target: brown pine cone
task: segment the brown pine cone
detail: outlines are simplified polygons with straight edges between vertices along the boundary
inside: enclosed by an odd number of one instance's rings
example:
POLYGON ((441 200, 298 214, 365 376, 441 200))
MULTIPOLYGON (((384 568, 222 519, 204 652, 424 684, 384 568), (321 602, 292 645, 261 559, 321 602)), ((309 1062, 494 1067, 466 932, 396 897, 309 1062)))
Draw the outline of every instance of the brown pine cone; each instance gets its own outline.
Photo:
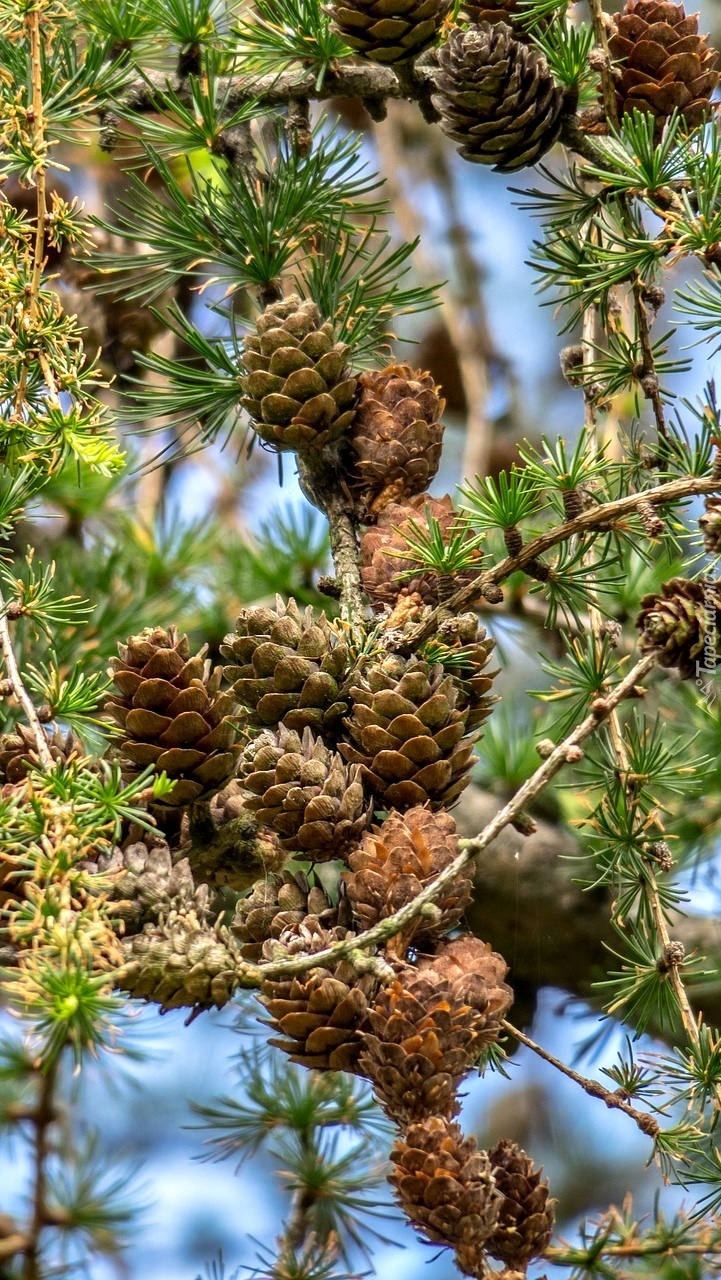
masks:
POLYGON ((541 51, 520 41, 505 22, 493 21, 453 30, 438 54, 440 72, 436 80, 437 91, 431 100, 441 116, 441 129, 459 145, 460 154, 470 161, 490 165, 498 172, 511 172, 538 163, 559 137, 564 98, 541 51))
POLYGON ((449 494, 437 500, 424 492, 402 504, 391 502, 380 512, 376 525, 366 530, 360 540, 361 571, 363 588, 376 608, 394 607, 402 596, 420 597, 422 603, 434 606, 478 575, 481 567, 482 553, 479 548, 472 553, 474 568, 442 578, 416 561, 404 535, 429 534, 429 518, 436 519, 444 541, 468 526, 454 509, 449 494))
POLYGON ((663 585, 660 593, 646 595, 641 602, 641 610, 636 620, 636 628, 640 631, 639 647, 643 653, 654 653, 662 667, 677 668, 684 678, 695 678, 701 670, 712 671, 721 660, 721 584, 710 580, 692 581, 675 577, 663 585))
POLYGON ((176 629, 149 628, 119 647, 120 657, 111 660, 109 672, 116 690, 104 707, 123 728, 119 750, 128 775, 134 776, 151 763, 158 773, 164 771, 176 784, 163 804, 181 807, 219 790, 232 775, 241 749, 233 719, 236 704, 232 694, 220 693, 221 667, 213 669, 205 658, 206 646, 192 658, 187 636, 179 636, 176 629))
MULTIPOLYGON (((364 835, 360 848, 349 856, 350 871, 343 876, 349 901, 360 930, 364 931, 412 901, 457 856, 458 848, 455 824, 449 813, 443 811, 433 814, 428 808, 416 806, 401 815, 393 810, 382 824, 364 835)), ((419 947, 448 932, 457 925, 472 895, 472 879, 468 870, 464 870, 439 894, 430 917, 418 916, 389 943, 389 947, 404 954, 411 940, 419 947)))
POLYGON ((348 45, 369 60, 390 65, 413 59, 436 42, 442 25, 452 9, 452 0, 333 0, 331 11, 335 26, 348 45))
POLYGON ((372 524, 389 502, 402 503, 416 494, 424 492, 437 472, 442 450, 443 426, 440 420, 446 406, 431 375, 413 369, 408 365, 391 365, 384 369, 362 374, 359 380, 361 389, 357 404, 356 416, 349 439, 355 458, 355 466, 350 478, 350 485, 355 498, 358 517, 363 523, 372 524))
POLYGON ((496 3, 492 0, 463 0, 458 17, 470 24, 477 25, 484 23, 492 23, 503 22, 512 28, 517 38, 523 38, 522 33, 517 27, 515 23, 519 10, 518 0, 500 0, 496 3))
POLYGON ((238 901, 230 930, 240 944, 240 951, 244 958, 255 961, 261 958, 263 943, 270 939, 278 940, 287 930, 295 930, 309 916, 314 917, 325 931, 330 930, 339 925, 346 926, 351 923, 349 905, 344 897, 338 905, 333 904, 322 886, 316 879, 301 872, 284 871, 282 875, 258 880, 249 893, 238 901))
POLYGON ((389 1179, 394 1189, 399 1205, 419 1232, 430 1242, 454 1248, 459 1269, 482 1280, 488 1275, 484 1257, 484 1248, 495 1227, 502 1200, 495 1186, 487 1153, 479 1149, 473 1137, 464 1137, 458 1124, 437 1115, 410 1126, 397 1140, 390 1156, 395 1168, 389 1179))
POLYGON ((459 694, 453 680, 440 665, 433 667, 417 658, 407 660, 393 656, 366 669, 361 682, 351 687, 352 711, 347 723, 352 744, 341 744, 340 751, 351 764, 360 765, 363 785, 384 807, 404 810, 428 803, 434 809, 451 806, 466 786, 472 761, 474 737, 466 735, 468 711, 458 708, 459 694))
MULTIPOLYGON (((7 783, 14 784, 25 780, 30 769, 40 767, 34 733, 26 726, 19 722, 11 732, 0 736, 0 785, 7 783)), ((54 761, 67 762, 72 755, 79 756, 83 755, 81 742, 70 729, 65 735, 59 728, 54 727, 51 732, 45 732, 47 744, 54 761)))
POLYGON ((306 728, 302 737, 281 725, 277 735, 266 731, 246 748, 241 767, 242 782, 249 794, 245 802, 246 808, 256 816, 258 822, 273 829, 281 838, 282 846, 317 862, 342 858, 357 841, 371 820, 371 807, 365 796, 358 766, 346 766, 340 755, 332 752, 306 728))
POLYGON ((507 968, 503 958, 470 934, 440 948, 436 955, 401 970, 396 980, 380 992, 368 1015, 360 1068, 372 1082, 381 1105, 398 1124, 408 1124, 436 1114, 450 1118, 460 1110, 455 1096, 459 1083, 476 1062, 485 1046, 497 1040, 501 1021, 512 1001, 512 991, 503 981, 507 968))
POLYGON ((486 1245, 487 1251, 494 1257, 524 1274, 529 1260, 543 1254, 550 1242, 555 1220, 555 1201, 549 1199, 548 1181, 541 1182, 541 1170, 536 1170, 531 1159, 516 1144, 503 1139, 488 1155, 496 1187, 503 1198, 496 1226, 486 1245))
POLYGON ((699 525, 704 538, 704 547, 707 553, 714 556, 721 554, 721 497, 710 495, 705 498, 705 512, 699 519, 699 525))
MULTIPOLYGON (((371 973, 359 974, 347 960, 339 960, 332 968, 318 967, 285 979, 265 979, 259 998, 270 1015, 270 1026, 281 1035, 269 1039, 269 1043, 289 1054, 292 1061, 313 1069, 355 1071, 362 1046, 360 1028, 365 1020, 369 1002, 378 986, 377 980, 371 973)), ((348 937, 348 930, 338 926, 327 931, 315 917, 309 916, 301 924, 283 932, 278 941, 266 942, 263 947, 263 959, 271 960, 290 955, 310 955, 348 937)))
POLYGON ((655 116, 657 136, 674 110, 678 110, 689 129, 697 126, 711 109, 710 97, 721 77, 716 68, 718 54, 708 44, 709 37, 698 35, 698 15, 687 15, 682 4, 670 3, 666 0, 627 0, 626 6, 612 20, 614 29, 608 43, 611 58, 621 63, 617 86, 617 108, 620 117, 637 109, 655 116))
POLYGON ((347 369, 348 345, 335 340, 332 323, 324 322, 316 303, 293 295, 268 307, 257 319, 255 335, 248 335, 243 341, 242 362, 245 371, 241 378, 242 404, 250 415, 257 435, 276 449, 305 451, 321 447, 341 434, 353 421, 357 382, 347 369))
MULTIPOLYGON (((499 697, 491 692, 494 680, 500 669, 487 670, 496 643, 472 614, 473 626, 470 643, 465 640, 465 634, 457 637, 452 645, 443 643, 442 634, 445 624, 441 624, 441 642, 431 640, 422 654, 429 662, 438 661, 454 679, 458 693, 457 705, 460 710, 468 711, 467 728, 474 731, 486 720, 499 697)), ((450 627, 458 620, 449 618, 450 627)))
POLYGON ((348 648, 323 613, 316 621, 311 606, 302 613, 293 599, 286 603, 278 596, 275 609, 260 606, 244 609, 238 616, 235 633, 227 634, 220 652, 234 664, 225 667, 224 674, 239 702, 247 709, 249 724, 277 727, 281 720, 286 728, 301 733, 309 726, 314 733, 337 734, 343 716, 347 713, 348 703, 342 692, 342 684, 349 665, 348 648))

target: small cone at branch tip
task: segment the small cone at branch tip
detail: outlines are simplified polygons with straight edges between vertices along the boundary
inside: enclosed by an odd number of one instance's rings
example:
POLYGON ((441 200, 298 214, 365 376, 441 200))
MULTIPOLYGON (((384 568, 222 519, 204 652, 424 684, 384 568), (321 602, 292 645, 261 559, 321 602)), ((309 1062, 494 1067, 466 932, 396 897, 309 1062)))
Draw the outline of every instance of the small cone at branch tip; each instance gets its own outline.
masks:
POLYGON ((459 1083, 477 1061, 484 1047, 498 1038, 501 1019, 512 1003, 512 991, 503 981, 507 968, 502 958, 477 939, 469 936, 447 945, 420 965, 401 968, 395 981, 381 990, 369 1012, 363 1037, 364 1047, 359 1066, 373 1084, 380 1103, 395 1122, 406 1125, 438 1115, 451 1119, 460 1110, 456 1094, 459 1083))
POLYGON ((442 450, 443 426, 440 419, 446 406, 439 389, 430 374, 414 370, 408 365, 391 365, 384 369, 362 374, 356 414, 349 440, 356 461, 349 480, 356 504, 358 518, 364 523, 373 523, 389 502, 400 503, 427 489, 438 469, 442 450))
POLYGON ((714 495, 706 496, 704 513, 699 519, 699 526, 703 535, 705 551, 710 555, 716 556, 721 554, 721 497, 714 495))
POLYGON ((695 678, 704 670, 712 672, 721 660, 721 584, 710 580, 693 581, 675 577, 662 586, 660 593, 646 595, 641 602, 641 609, 636 621, 636 628, 640 632, 639 645, 642 652, 654 654, 661 665, 668 668, 677 668, 683 678, 695 678))
POLYGON ((433 810, 453 804, 468 783, 475 736, 466 732, 470 711, 464 707, 454 680, 440 665, 433 666, 417 658, 405 659, 393 656, 369 667, 359 683, 351 688, 352 710, 346 725, 351 742, 340 745, 341 754, 352 764, 360 766, 360 778, 367 792, 375 798, 376 806, 403 811, 428 803, 433 810))
MULTIPOLYGON (((464 527, 462 519, 454 509, 449 494, 437 499, 424 492, 402 503, 391 502, 379 513, 376 525, 366 530, 360 539, 360 550, 362 585, 375 608, 395 607, 401 597, 419 597, 424 604, 435 606, 439 604, 445 583, 433 572, 414 559, 405 534, 429 533, 429 517, 436 520, 444 540, 464 527)), ((447 585, 453 591, 473 580, 481 570, 482 550, 478 549, 472 553, 474 568, 452 574, 447 585)))
POLYGON ((236 702, 232 694, 220 692, 221 668, 212 669, 205 657, 206 647, 192 657, 187 636, 179 636, 176 629, 149 628, 119 647, 119 657, 111 660, 109 673, 115 687, 104 708, 123 728, 118 750, 127 776, 134 777, 150 764, 159 773, 164 771, 176 784, 162 803, 174 807, 187 805, 202 797, 208 797, 221 789, 232 775, 241 749, 234 720, 236 702))
POLYGON ((452 10, 452 0, 332 0, 329 10, 336 28, 350 47, 369 60, 389 65, 411 60, 436 43, 443 24, 452 10))
MULTIPOLYGON (((362 1046, 360 1029, 365 1020, 369 1002, 377 989, 378 981, 372 973, 358 973, 348 960, 339 960, 329 968, 321 966, 284 979, 264 979, 259 998, 270 1016, 269 1026, 278 1034, 270 1038, 269 1043, 289 1054, 292 1061, 313 1069, 355 1071, 362 1046)), ((263 947, 263 958, 268 961, 295 955, 310 955, 354 935, 340 925, 327 930, 314 916, 308 916, 303 922, 284 931, 278 940, 266 942, 263 947)))
POLYGON ((663 0, 628 0, 623 9, 612 18, 613 29, 609 41, 610 56, 620 66, 616 82, 618 114, 621 118, 637 109, 654 117, 656 134, 660 136, 665 123, 676 109, 688 129, 699 125, 711 109, 711 96, 721 80, 721 75, 717 69, 718 55, 709 45, 709 37, 698 35, 698 14, 687 15, 683 5, 663 0))
POLYGON ((435 1116, 413 1124, 399 1136, 391 1152, 391 1160, 395 1167, 389 1178, 400 1206, 423 1237, 432 1244, 448 1246, 454 1250, 459 1269, 481 1280, 487 1276, 484 1248, 497 1223, 502 1197, 496 1189, 488 1157, 473 1137, 464 1137, 458 1124, 442 1116, 435 1116))
MULTIPOLYGON (((450 814, 442 811, 434 814, 426 807, 416 806, 402 815, 393 810, 382 824, 364 835, 360 847, 349 858, 350 871, 343 875, 347 895, 360 930, 364 931, 410 903, 457 856, 458 848, 455 824, 450 814)), ((434 900, 435 909, 429 916, 417 915, 388 945, 404 952, 410 942, 420 947, 456 927, 472 897, 472 878, 469 870, 463 870, 434 900)))
POLYGON ((241 953, 245 959, 256 961, 261 958, 263 944, 269 940, 278 940, 286 931, 298 928, 308 916, 312 916, 325 931, 338 927, 349 927, 352 923, 350 905, 344 894, 335 906, 322 885, 303 873, 286 870, 282 875, 258 880, 247 895, 238 901, 230 928, 239 945, 241 953))
POLYGON ((498 172, 512 172, 537 163, 554 144, 560 133, 564 94, 556 84, 542 52, 519 41, 510 27, 502 22, 482 22, 465 30, 455 29, 438 54, 440 70, 432 100, 441 117, 441 129, 459 145, 460 154, 470 161, 490 165, 498 172))
POLYGON ((241 386, 243 407, 249 412, 256 435, 276 449, 306 452, 320 448, 341 435, 352 423, 358 384, 347 368, 348 345, 335 340, 332 323, 324 320, 316 304, 292 295, 266 308, 256 321, 256 333, 248 335, 243 341, 241 386))
POLYGON ((237 988, 237 953, 230 942, 227 929, 207 923, 207 889, 194 904, 182 903, 169 909, 156 924, 146 924, 142 932, 122 943, 126 959, 118 977, 118 985, 129 994, 160 1005, 163 1011, 176 1008, 222 1008, 231 998, 237 988))
MULTIPOLYGON (((0 785, 7 783, 13 784, 24 781, 31 770, 41 767, 35 736, 31 729, 22 724, 17 724, 10 733, 0 735, 0 785)), ((70 729, 66 734, 56 727, 50 733, 44 732, 48 748, 53 761, 66 763, 72 757, 80 758, 83 754, 82 743, 70 729)))
POLYGON ((541 1181, 542 1171, 535 1168, 532 1160, 513 1142, 502 1140, 488 1155, 496 1187, 503 1198, 496 1226, 486 1245, 490 1255, 523 1274, 529 1261, 543 1254, 550 1242, 555 1221, 555 1201, 549 1199, 548 1181, 541 1181))
POLYGON ((339 730, 342 717, 347 713, 348 701, 343 692, 343 681, 349 666, 348 647, 323 613, 316 621, 311 606, 302 612, 292 598, 286 604, 278 596, 275 609, 258 605, 242 610, 237 620, 235 633, 227 634, 220 653, 231 662, 223 672, 238 700, 245 709, 249 723, 276 728, 282 720, 286 728, 302 733, 306 727, 330 737, 339 730))
POLYGON ((331 751, 306 727, 302 736, 281 726, 278 733, 264 732, 247 747, 241 763, 241 781, 247 792, 245 808, 255 815, 259 823, 269 827, 279 835, 282 847, 314 862, 320 862, 342 858, 358 840, 371 819, 371 807, 362 785, 360 768, 356 765, 346 765, 340 755, 331 751))

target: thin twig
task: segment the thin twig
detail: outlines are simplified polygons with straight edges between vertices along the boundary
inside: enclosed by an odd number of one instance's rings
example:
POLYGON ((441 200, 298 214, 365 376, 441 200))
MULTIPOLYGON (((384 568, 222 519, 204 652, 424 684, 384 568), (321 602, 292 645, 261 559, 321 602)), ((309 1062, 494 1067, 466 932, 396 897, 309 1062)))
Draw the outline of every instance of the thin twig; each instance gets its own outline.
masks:
POLYGON ((653 1138, 659 1133, 660 1126, 654 1117, 635 1108, 618 1093, 608 1089, 600 1083, 582 1075, 556 1057, 505 1019, 501 1024, 503 1029, 540 1057, 576 1083, 590 1096, 600 1099, 610 1108, 619 1110, 630 1117, 644 1134, 653 1138))
POLYGON ((35 740, 39 760, 43 768, 50 770, 53 766, 53 760, 45 733, 40 721, 34 704, 23 683, 14 653, 6 609, 6 604, 0 590, 0 646, 8 679, 12 687, 14 697, 20 703, 35 740))
POLYGON ((638 1258, 664 1256, 674 1258, 678 1255, 689 1256, 721 1255, 721 1241, 712 1244, 657 1241, 612 1245, 605 1245, 600 1249, 593 1247, 588 1251, 577 1248, 565 1249, 561 1246, 553 1246, 547 1249, 543 1256, 546 1261, 562 1265, 578 1267, 590 1263, 596 1264, 599 1257, 638 1258))
POLYGON ((589 5, 597 53, 599 53, 601 86, 605 113, 608 123, 614 126, 618 126, 618 117, 616 95, 611 66, 611 61, 603 7, 600 0, 589 0, 589 5))
POLYGON ((424 621, 404 638, 404 642, 410 650, 434 633, 440 620, 448 611, 459 612, 483 594, 484 587, 494 584, 498 584, 554 546, 576 535, 596 529, 610 529, 645 502, 655 505, 670 503, 689 497, 721 491, 721 479, 689 477, 672 481, 659 486, 587 509, 575 518, 553 527, 526 543, 517 555, 507 557, 490 569, 482 572, 456 592, 440 607, 432 611, 424 621))
POLYGON ((54 1092, 58 1073, 59 1057, 46 1066, 40 1075, 38 1097, 33 1119, 35 1132, 34 1141, 34 1173, 32 1203, 32 1217, 24 1250, 24 1261, 21 1280, 41 1280, 40 1251, 40 1239, 42 1231, 47 1223, 47 1163, 50 1152, 50 1128, 55 1119, 54 1092))
MULTIPOLYGON (((40 6, 36 5, 27 15, 30 40, 31 80, 31 109, 33 114, 34 140, 36 146, 44 142, 44 131, 45 127, 42 86, 42 47, 40 6)), ((45 255, 46 197, 46 169, 44 159, 36 169, 34 174, 36 191, 36 219, 33 272, 31 280, 30 309, 31 319, 35 317, 45 255)))

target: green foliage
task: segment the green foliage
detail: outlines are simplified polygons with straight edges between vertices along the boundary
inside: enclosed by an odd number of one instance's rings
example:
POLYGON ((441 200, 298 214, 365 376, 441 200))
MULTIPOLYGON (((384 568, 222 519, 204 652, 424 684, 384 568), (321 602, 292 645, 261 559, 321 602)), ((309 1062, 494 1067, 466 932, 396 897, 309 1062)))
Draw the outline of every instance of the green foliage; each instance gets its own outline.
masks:
MULTIPOLYGON (((563 16, 557 17, 546 25, 542 23, 538 4, 534 3, 531 12, 537 25, 532 26, 530 31, 535 41, 544 53, 555 79, 568 89, 579 89, 588 77, 588 59, 594 43, 593 29, 587 25, 573 26, 567 25, 563 16)), ((527 8, 527 0, 521 0, 521 11, 527 8)))
MULTIPOLYGON (((283 1183, 291 1198, 291 1212, 299 1203, 308 1217, 306 1234, 311 1242, 312 1274, 320 1276, 337 1260, 348 1263, 354 1252, 369 1257, 369 1237, 383 1240, 373 1225, 374 1219, 390 1216, 390 1207, 378 1190, 386 1172, 380 1158, 389 1127, 367 1092, 353 1078, 340 1073, 307 1073, 264 1050, 240 1051, 234 1069, 244 1097, 224 1096, 210 1105, 194 1105, 194 1110, 202 1119, 202 1128, 211 1131, 207 1160, 233 1159, 237 1167, 263 1147, 284 1172, 283 1183), (351 1141, 343 1142, 344 1130, 351 1141)), ((290 1274, 307 1275, 306 1266, 301 1270, 291 1236, 286 1245, 281 1237, 281 1259, 290 1258, 290 1274)))
MULTIPOLYGON (((157 110, 143 121, 142 148, 133 159, 139 168, 147 166, 149 157, 145 147, 152 146, 155 155, 167 160, 204 150, 212 156, 224 156, 227 150, 226 136, 268 113, 266 107, 252 99, 233 108, 229 107, 232 79, 237 68, 215 51, 206 52, 201 76, 188 75, 183 96, 168 85, 161 91, 150 82, 147 91, 157 110)), ((125 105, 119 113, 130 122, 135 121, 135 113, 125 105)), ((131 132, 128 139, 135 140, 135 134, 131 132)))
POLYGON ((117 289, 119 275, 131 277, 123 285, 124 296, 146 302, 155 301, 182 276, 188 275, 208 285, 213 278, 221 281, 228 295, 248 287, 265 288, 278 281, 302 247, 306 255, 312 252, 315 237, 332 226, 347 231, 354 211, 374 211, 362 198, 377 187, 377 179, 365 175, 363 165, 359 165, 359 142, 354 136, 334 138, 325 135, 320 126, 308 155, 301 155, 278 130, 274 148, 259 155, 264 177, 259 192, 257 180, 247 169, 231 168, 205 176, 187 164, 188 185, 176 178, 168 162, 149 144, 145 144, 146 162, 153 166, 162 184, 162 196, 132 174, 128 198, 120 200, 114 223, 98 220, 107 232, 149 246, 150 251, 136 254, 96 253, 96 264, 111 276, 105 289, 117 289))
POLYGON ((234 30, 239 61, 239 70, 259 73, 282 72, 297 62, 316 71, 315 88, 321 89, 326 72, 339 60, 349 55, 351 51, 332 27, 330 15, 313 0, 258 0, 252 19, 241 17, 234 30))
POLYGON ((415 284, 408 285, 403 282, 411 269, 410 259, 419 242, 415 241, 392 248, 391 236, 381 232, 373 220, 368 227, 349 236, 341 224, 329 229, 327 239, 318 246, 324 251, 311 257, 305 277, 297 282, 300 292, 317 303, 323 315, 333 318, 338 338, 350 344, 355 362, 360 367, 371 366, 389 354, 391 341, 403 337, 393 328, 396 318, 434 308, 439 303, 434 288, 415 284))
POLYGON ((512 529, 537 511, 540 504, 537 479, 526 466, 522 469, 513 468, 510 472, 501 471, 496 481, 492 476, 475 477, 475 485, 467 484, 458 487, 465 502, 461 502, 461 509, 467 511, 479 529, 512 529))
POLYGON ((417 521, 410 521, 407 527, 401 528, 394 526, 395 531, 400 534, 407 546, 407 550, 393 552, 394 558, 412 561, 415 568, 399 573, 397 580, 401 581, 417 575, 418 565, 440 578, 452 581, 459 574, 474 570, 480 571, 481 549, 485 541, 485 534, 474 532, 465 518, 461 516, 453 527, 444 531, 439 520, 426 508, 427 529, 417 521))

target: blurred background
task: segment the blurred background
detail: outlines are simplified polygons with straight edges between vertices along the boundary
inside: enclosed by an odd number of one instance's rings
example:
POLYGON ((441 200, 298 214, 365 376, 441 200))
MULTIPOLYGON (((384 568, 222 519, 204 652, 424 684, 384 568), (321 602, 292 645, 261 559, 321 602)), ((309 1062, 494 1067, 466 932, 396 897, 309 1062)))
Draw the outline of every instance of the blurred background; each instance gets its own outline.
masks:
MULTIPOLYGON (((393 104, 386 122, 373 125, 355 103, 337 102, 328 106, 328 129, 360 129, 367 163, 384 176, 400 235, 422 237, 413 268, 423 282, 443 282, 440 308, 406 322, 396 354, 432 372, 447 396, 445 451, 433 493, 452 492, 459 481, 512 465, 517 441, 561 434, 572 442, 583 424, 583 402, 560 375, 559 352, 575 335, 558 336, 553 304, 536 293, 536 277, 527 262, 537 227, 523 205, 523 188, 541 185, 542 175, 525 173, 510 179, 462 162, 410 104, 393 104)), ((89 644, 102 665, 116 640, 149 623, 175 623, 214 653, 242 603, 272 597, 276 590, 322 606, 316 583, 329 558, 323 522, 305 503, 287 457, 280 477, 277 457, 256 448, 249 457, 238 436, 181 460, 168 433, 146 437, 126 423, 131 469, 121 486, 98 480, 79 491, 72 474, 59 481, 25 531, 28 541, 49 545, 69 579, 77 571, 114 585, 112 608, 94 618, 89 644), (123 557, 113 551, 121 530, 123 557), (145 464, 166 445, 155 467, 145 464)), ((134 1053, 87 1068, 69 1087, 76 1113, 98 1134, 99 1145, 120 1183, 141 1165, 144 1207, 134 1222, 123 1258, 95 1259, 89 1271, 93 1280, 120 1275, 132 1280, 192 1280, 222 1255, 228 1270, 261 1268, 257 1253, 280 1232, 288 1197, 269 1157, 259 1154, 241 1167, 204 1160, 206 1136, 190 1106, 224 1094, 243 1100, 244 1079, 236 1055, 251 1033, 256 1011, 249 996, 237 1007, 203 1014, 188 1027, 180 1011, 160 1018, 155 1008, 135 1007, 121 1038, 134 1053)), ((462 1120, 485 1146, 505 1136, 523 1145, 543 1167, 559 1202, 559 1233, 572 1239, 582 1220, 633 1193, 637 1214, 649 1213, 661 1183, 657 1170, 645 1167, 649 1145, 625 1117, 608 1111, 523 1048, 511 1056, 507 1078, 494 1072, 469 1081, 462 1120)), ((503 924, 504 952, 513 972, 516 951, 525 957, 520 1013, 513 1015, 548 1049, 597 1077, 623 1049, 625 1030, 613 1024, 583 1057, 581 1046, 598 1027, 598 1018, 549 965, 549 937, 540 942, 534 975, 532 930, 521 886, 503 924)), ((488 616, 504 668, 498 687, 504 701, 479 749, 478 786, 495 796, 534 766, 513 750, 542 706, 525 692, 546 683, 538 661, 539 635, 526 624, 488 616)), ((111 374, 140 377, 133 348, 172 352, 172 341, 144 313, 82 292, 82 272, 59 264, 58 288, 89 327, 88 347, 103 345, 111 374)), ((354 1267, 384 1280, 445 1280, 457 1274, 451 1260, 422 1245, 390 1207, 391 1217, 374 1225, 395 1244, 369 1243, 373 1259, 356 1256, 354 1267)), ((98 215, 123 191, 118 162, 94 145, 63 154, 71 172, 62 180, 98 215)), ((691 913, 708 921, 707 936, 720 956, 718 861, 707 847, 685 872, 691 913)), ((673 379, 677 405, 695 400, 718 371, 719 359, 680 326, 671 351, 689 356, 690 371, 673 379)), ((26 1174, 21 1148, 0 1149, 0 1187, 6 1212, 22 1193, 26 1174)), ((221 331, 212 289, 200 295, 188 293, 183 304, 210 334, 221 331)), ((702 18, 718 47, 721 36, 721 4, 704 4, 702 18)), ((633 418, 635 405, 619 398, 604 424, 611 437, 616 420, 633 418)), ((554 822, 568 811, 569 798, 551 797, 547 817, 554 822)), ((683 1197, 679 1189, 666 1189, 663 1204, 670 1214, 683 1197)), ((0 1012, 0 1031, 12 1037, 19 1030, 0 1012)), ((707 984, 713 1000, 721 1001, 721 985, 713 975, 707 984)), ((657 323, 665 328, 675 323, 668 304, 657 323)), ((113 389, 109 393, 123 421, 123 398, 113 389)), ((545 1265, 531 1274, 561 1275, 561 1269, 545 1265)), ((647 1037, 635 1051, 660 1047, 647 1037)))

